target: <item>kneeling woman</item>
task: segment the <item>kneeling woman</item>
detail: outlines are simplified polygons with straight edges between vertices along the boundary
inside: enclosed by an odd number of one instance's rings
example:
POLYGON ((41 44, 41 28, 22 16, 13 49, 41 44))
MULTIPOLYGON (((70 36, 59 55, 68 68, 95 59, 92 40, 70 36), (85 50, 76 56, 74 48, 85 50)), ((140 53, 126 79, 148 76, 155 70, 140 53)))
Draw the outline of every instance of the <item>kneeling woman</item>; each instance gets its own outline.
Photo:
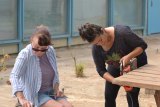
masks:
POLYGON ((46 26, 41 25, 37 27, 35 31, 32 35, 30 41, 31 43, 28 45, 19 53, 10 76, 13 94, 17 97, 20 104, 24 107, 32 107, 33 104, 34 106, 35 107, 72 107, 72 106, 66 99, 59 90, 59 79, 58 75, 56 57, 54 48, 51 45, 51 36, 46 26))

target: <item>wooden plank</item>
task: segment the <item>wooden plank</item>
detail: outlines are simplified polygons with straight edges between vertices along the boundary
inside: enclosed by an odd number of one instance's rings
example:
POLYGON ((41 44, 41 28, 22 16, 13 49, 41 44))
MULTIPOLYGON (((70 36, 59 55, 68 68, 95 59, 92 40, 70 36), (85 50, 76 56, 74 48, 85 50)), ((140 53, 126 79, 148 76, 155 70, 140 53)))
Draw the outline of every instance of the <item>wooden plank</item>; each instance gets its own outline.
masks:
POLYGON ((159 71, 160 73, 159 69, 160 71, 160 68, 153 68, 145 67, 147 68, 143 67, 141 68, 137 68, 140 70, 144 70, 142 69, 147 70, 154 71, 152 70, 156 71, 159 71))
POLYGON ((156 78, 160 78, 160 75, 153 74, 149 74, 141 72, 130 72, 127 74, 124 75, 131 75, 135 76, 138 75, 143 77, 141 78, 146 77, 152 77, 153 79, 156 78))
POLYGON ((125 75, 115 78, 112 83, 115 84, 117 84, 125 86, 125 85, 127 86, 136 87, 145 88, 153 90, 156 90, 154 95, 157 106, 158 107, 160 107, 160 66, 156 65, 146 65, 144 66, 132 71, 125 75))
POLYGON ((156 74, 160 75, 160 71, 155 70, 157 71, 153 70, 149 70, 145 69, 141 70, 142 69, 136 69, 138 70, 134 70, 130 72, 139 72, 151 74, 156 74))
POLYGON ((158 71, 159 70, 146 69, 137 69, 130 72, 140 72, 151 73, 160 74, 160 70, 158 71))
POLYGON ((155 95, 154 95, 157 106, 158 107, 160 107, 160 90, 159 90, 155 92, 155 95))
POLYGON ((160 66, 159 65, 155 65, 147 64, 143 66, 138 68, 138 69, 140 68, 151 69, 149 68, 153 69, 158 70, 160 69, 160 66))
POLYGON ((124 76, 116 78, 113 80, 113 84, 117 84, 125 86, 125 85, 128 86, 136 87, 145 88, 157 90, 160 90, 160 82, 154 82, 154 83, 149 81, 139 80, 134 79, 122 78, 124 76))
POLYGON ((144 70, 148 70, 148 72, 156 71, 160 72, 160 68, 155 69, 157 68, 152 68, 146 67, 148 68, 142 67, 144 68, 138 68, 133 70, 133 71, 136 70, 140 70, 140 71, 144 70))
POLYGON ((153 78, 149 76, 147 78, 146 76, 144 77, 140 75, 130 75, 126 74, 128 75, 123 75, 123 78, 133 79, 146 81, 150 81, 154 83, 155 82, 160 82, 160 78, 153 78))
POLYGON ((158 85, 160 85, 160 82, 153 79, 154 80, 149 80, 143 79, 133 78, 124 77, 120 78, 116 78, 120 81, 133 82, 133 80, 136 84, 136 82, 139 83, 146 84, 147 86, 147 82, 149 84, 155 85, 153 84, 158 85))

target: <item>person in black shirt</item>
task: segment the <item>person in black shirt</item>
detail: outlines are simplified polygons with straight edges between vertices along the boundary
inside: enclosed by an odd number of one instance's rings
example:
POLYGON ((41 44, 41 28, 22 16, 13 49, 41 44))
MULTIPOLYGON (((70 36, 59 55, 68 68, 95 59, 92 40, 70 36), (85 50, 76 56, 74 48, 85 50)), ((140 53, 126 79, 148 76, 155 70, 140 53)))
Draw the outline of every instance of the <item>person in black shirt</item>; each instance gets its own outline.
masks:
MULTIPOLYGON (((100 76, 106 80, 105 89, 105 107, 116 107, 116 99, 120 86, 115 84, 112 84, 113 79, 119 76, 120 76, 120 66, 119 62, 123 62, 123 66, 126 66, 132 58, 137 58, 137 67, 140 67, 146 64, 147 64, 147 56, 145 50, 147 47, 147 45, 144 40, 135 34, 130 28, 131 27, 121 25, 117 25, 105 28, 102 27, 94 24, 86 23, 79 28, 79 34, 84 41, 86 40, 93 45, 92 50, 92 54, 96 67, 96 69, 100 76)), ((139 107, 138 97, 140 89, 135 87, 129 92, 127 92, 127 96, 128 106, 131 107, 139 107)))

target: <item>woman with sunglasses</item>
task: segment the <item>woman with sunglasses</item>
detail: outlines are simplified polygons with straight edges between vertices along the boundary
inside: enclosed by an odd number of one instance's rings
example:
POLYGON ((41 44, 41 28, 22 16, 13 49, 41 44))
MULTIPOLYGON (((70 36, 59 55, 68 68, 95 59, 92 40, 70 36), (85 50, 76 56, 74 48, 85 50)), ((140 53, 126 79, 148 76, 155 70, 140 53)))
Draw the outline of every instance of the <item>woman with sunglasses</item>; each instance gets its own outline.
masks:
MULTIPOLYGON (((104 28, 98 25, 87 23, 85 24, 79 28, 79 33, 82 39, 87 41, 93 45, 92 50, 92 54, 96 67, 96 69, 100 76, 106 80, 105 89, 105 107, 116 107, 116 99, 120 86, 115 84, 112 84, 113 79, 119 76, 120 76, 120 66, 119 62, 123 63, 124 67, 128 64, 132 58, 137 58, 137 66, 140 67, 146 64, 147 64, 147 56, 145 50, 147 47, 147 45, 144 40, 136 35, 128 26, 118 25, 113 26, 104 28)), ((135 87, 130 91, 127 94, 128 107, 139 107, 138 97, 140 89, 135 87)))
POLYGON ((38 107, 72 107, 72 105, 67 101, 65 95, 64 97, 63 92, 59 91, 59 80, 57 68, 56 56, 54 48, 51 45, 51 36, 46 26, 41 25, 37 27, 35 31, 32 35, 30 39, 31 43, 24 48, 18 55, 11 73, 10 77, 12 88, 13 95, 15 95, 22 106, 23 107, 33 107, 31 106, 38 107))

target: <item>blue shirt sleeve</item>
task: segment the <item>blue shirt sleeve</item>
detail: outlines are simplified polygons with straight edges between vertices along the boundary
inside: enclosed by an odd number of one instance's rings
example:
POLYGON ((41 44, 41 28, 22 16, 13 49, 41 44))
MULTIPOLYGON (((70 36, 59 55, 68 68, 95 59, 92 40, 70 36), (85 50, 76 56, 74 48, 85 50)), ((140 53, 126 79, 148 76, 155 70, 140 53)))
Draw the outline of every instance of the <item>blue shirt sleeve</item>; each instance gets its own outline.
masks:
POLYGON ((19 91, 23 91, 23 84, 21 80, 20 81, 21 74, 22 76, 25 71, 27 63, 27 56, 25 51, 23 50, 22 50, 17 57, 13 68, 10 75, 10 79, 12 87, 12 92, 14 96, 15 94, 15 93, 19 91))

